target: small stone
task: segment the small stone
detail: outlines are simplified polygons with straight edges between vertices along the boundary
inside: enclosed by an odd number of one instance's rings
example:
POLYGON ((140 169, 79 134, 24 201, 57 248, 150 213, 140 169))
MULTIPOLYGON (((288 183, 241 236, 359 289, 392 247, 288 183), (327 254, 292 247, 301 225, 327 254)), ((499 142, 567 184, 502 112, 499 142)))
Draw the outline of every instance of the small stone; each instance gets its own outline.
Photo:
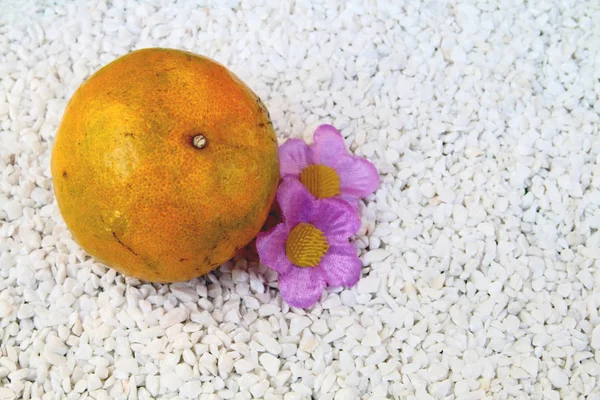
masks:
POLYGON ((229 353, 225 352, 221 354, 221 355, 218 359, 218 369, 221 375, 226 375, 233 370, 234 366, 234 362, 232 357, 229 353))
POLYGON ((452 243, 448 237, 444 236, 440 236, 437 241, 437 242, 434 247, 433 254, 435 256, 439 258, 442 258, 450 254, 450 252, 452 248, 452 243))
POLYGON ((193 381, 185 382, 179 391, 180 395, 184 398, 191 399, 198 399, 202 391, 202 382, 198 380, 193 381))
POLYGON ((416 266, 419 259, 419 256, 414 252, 409 251, 404 254, 407 266, 411 267, 415 267, 416 266))
POLYGON ((268 353, 264 353, 259 357, 259 361, 264 368, 271 377, 277 376, 280 368, 281 362, 278 358, 268 353))
POLYGON ((599 364, 592 360, 587 360, 582 363, 583 369, 588 375, 593 376, 595 377, 600 376, 600 364, 599 364))
POLYGON ((561 284, 559 284, 557 290, 557 291, 562 297, 566 298, 570 296, 571 292, 571 284, 567 282, 561 284))
POLYGON ((253 370, 255 366, 248 361, 244 359, 239 359, 241 360, 237 360, 234 364, 235 369, 238 374, 242 374, 247 373, 253 370))
POLYGON ((432 382, 441 381, 445 379, 448 375, 449 369, 441 363, 435 363, 431 364, 427 371, 428 377, 432 382))
POLYGON ((90 374, 89 376, 88 374, 87 385, 87 389, 90 393, 91 392, 98 389, 102 386, 102 382, 99 377, 95 374, 90 374))
POLYGON ((341 300, 343 305, 350 307, 354 307, 357 303, 356 296, 353 291, 349 290, 345 290, 340 294, 340 298, 341 300))
POLYGON ((378 333, 374 328, 369 328, 365 334, 363 339, 360 343, 364 346, 371 347, 381 346, 381 338, 378 333))
POLYGON ((103 365, 98 365, 95 370, 94 372, 101 380, 105 380, 108 376, 109 374, 109 370, 103 365))
POLYGON ((489 237, 493 237, 495 233, 495 229, 493 224, 485 222, 482 223, 481 223, 477 226, 477 230, 484 234, 485 236, 489 237))
POLYGON ((254 335, 256 339, 265 349, 268 352, 275 355, 279 355, 281 353, 282 349, 281 345, 276 341, 273 337, 261 332, 254 335))
POLYGON ((331 343, 336 341, 340 339, 344 336, 346 332, 342 329, 341 328, 337 328, 332 330, 322 338, 327 343, 331 343))
POLYGON ((179 363, 175 368, 175 372, 179 378, 183 381, 187 381, 191 379, 193 376, 193 372, 191 367, 186 363, 179 363))
POLYGON ((75 385, 73 388, 73 391, 77 393, 81 393, 87 389, 87 381, 83 380, 79 380, 75 385))
POLYGON ((249 274, 245 271, 237 268, 232 271, 232 278, 235 283, 245 283, 249 281, 249 274))
POLYGON ((31 229, 25 228, 19 228, 19 236, 21 240, 24 245, 29 251, 34 250, 40 248, 41 244, 41 237, 39 233, 31 229))
POLYGON ((375 249, 366 253, 363 257, 363 264, 366 265, 370 265, 375 262, 379 262, 385 260, 388 256, 389 258, 390 254, 389 250, 385 249, 375 249))
POLYGON ((125 373, 133 375, 138 373, 139 365, 135 359, 131 357, 121 357, 116 360, 115 367, 116 369, 125 373))
POLYGON ((294 356, 297 352, 297 345, 290 343, 284 343, 286 344, 282 344, 282 351, 280 355, 280 357, 285 359, 294 356))
POLYGON ((175 283, 170 285, 171 292, 179 299, 184 303, 189 302, 197 302, 199 298, 198 294, 195 289, 191 287, 184 283, 175 283))
POLYGON ((307 335, 300 340, 299 348, 304 351, 308 353, 312 353, 317 347, 319 343, 318 342, 312 335, 307 335))
POLYGON ((29 374, 29 368, 22 368, 9 374, 8 377, 11 382, 15 382, 20 381, 26 378, 29 374))
POLYGON ((524 379, 529 378, 529 374, 523 369, 519 367, 513 366, 510 370, 510 374, 511 378, 516 379, 524 379))
POLYGON ((514 315, 508 315, 504 320, 504 325, 506 329, 507 332, 513 334, 518 330, 520 325, 520 321, 518 317, 514 315))
POLYGON ((386 149, 385 155, 388 162, 393 163, 397 162, 399 160, 400 156, 399 152, 397 150, 390 148, 387 151, 386 149))
POLYGON ((8 221, 12 221, 22 216, 23 212, 22 206, 21 205, 18 201, 14 200, 10 200, 4 203, 4 211, 6 212, 7 218, 8 221))
POLYGON ((311 325, 312 321, 308 318, 303 316, 299 317, 295 317, 291 319, 290 324, 290 335, 294 336, 299 334, 306 328, 311 325))
POLYGON ((600 350, 600 324, 593 329, 591 336, 590 346, 595 350, 600 350))
POLYGON ((375 276, 368 276, 358 281, 357 290, 361 293, 369 294, 372 293, 376 293, 379 287, 379 278, 375 276))
POLYGON ((182 322, 187 320, 189 316, 189 309, 182 307, 177 307, 163 315, 160 320, 160 327, 165 329, 174 325, 182 322))
POLYGON ((459 226, 463 226, 466 224, 468 217, 468 212, 466 208, 464 206, 460 205, 455 205, 452 214, 454 222, 459 226))
POLYGON ((4 318, 10 314, 13 308, 12 305, 5 301, 0 301, 0 318, 4 318))
POLYGON ((317 320, 313 322, 310 328, 311 331, 316 334, 321 335, 326 335, 330 330, 330 329, 324 319, 318 319, 317 320))
POLYGON ((430 385, 430 394, 438 398, 443 398, 449 395, 451 391, 452 387, 452 382, 449 380, 445 380, 440 382, 436 382, 430 385))
POLYGON ((356 392, 349 388, 344 388, 339 390, 338 390, 335 396, 334 400, 350 400, 357 399, 358 397, 356 392))
POLYGON ((12 400, 16 399, 16 395, 15 392, 8 388, 4 387, 5 388, 0 387, 0 400, 12 400))
POLYGON ((263 380, 255 384, 251 387, 250 392, 254 398, 262 398, 266 392, 270 385, 269 386, 269 381, 265 379, 263 379, 263 380))
MULTIPOLYGON (((17 316, 20 319, 25 319, 32 318, 35 314, 35 309, 32 304, 24 303, 20 306, 17 316)), ((0 309, 0 318, 2 318, 2 312, 0 309)), ((0 308, 1 310, 1 306, 0 304, 0 308)))
POLYGON ((521 368, 523 368, 530 376, 534 378, 537 376, 538 372, 538 366, 539 362, 537 358, 535 357, 527 357, 525 358, 524 358, 521 364, 521 368))
POLYGON ((258 311, 258 315, 261 317, 265 317, 279 313, 281 310, 279 307, 273 304, 264 304, 259 307, 258 311))
POLYGON ((160 386, 160 381, 159 377, 155 376, 147 376, 145 381, 146 383, 146 387, 152 396, 157 396, 160 386))
POLYGON ((425 198, 430 199, 435 195, 436 191, 434 186, 429 182, 426 181, 421 184, 419 188, 421 193, 425 198))
POLYGON ((555 388, 560 389, 568 385, 569 381, 568 375, 564 371, 557 367, 553 367, 548 370, 547 377, 551 383, 555 388))
POLYGON ((455 305, 451 307, 450 311, 450 315, 452 319, 453 322, 459 327, 464 329, 468 329, 469 327, 468 319, 466 314, 462 311, 458 305, 455 305))

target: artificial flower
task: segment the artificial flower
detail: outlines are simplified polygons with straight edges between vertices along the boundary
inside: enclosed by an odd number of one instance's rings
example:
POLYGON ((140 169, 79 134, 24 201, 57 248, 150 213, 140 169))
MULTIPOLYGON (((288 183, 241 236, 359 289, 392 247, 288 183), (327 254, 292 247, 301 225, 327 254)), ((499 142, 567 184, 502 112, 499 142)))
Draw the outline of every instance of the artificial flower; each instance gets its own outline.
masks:
POLYGON ((319 300, 326 286, 352 286, 358 281, 361 271, 361 263, 357 255, 357 251, 349 239, 360 228, 360 221, 357 214, 347 202, 333 198, 318 200, 310 194, 305 186, 295 179, 284 179, 277 191, 277 200, 281 210, 283 222, 277 225, 269 231, 259 234, 256 241, 257 251, 262 263, 279 272, 279 289, 284 300, 291 306, 305 308, 312 306, 319 300))
POLYGON ((310 146, 300 139, 290 139, 280 147, 280 169, 282 178, 294 178, 299 180, 308 190, 312 195, 319 199, 332 198, 340 198, 348 202, 357 210, 357 200, 374 192, 379 184, 379 178, 376 168, 367 160, 349 153, 345 146, 341 133, 333 126, 325 124, 318 127, 314 134, 314 143, 310 146))

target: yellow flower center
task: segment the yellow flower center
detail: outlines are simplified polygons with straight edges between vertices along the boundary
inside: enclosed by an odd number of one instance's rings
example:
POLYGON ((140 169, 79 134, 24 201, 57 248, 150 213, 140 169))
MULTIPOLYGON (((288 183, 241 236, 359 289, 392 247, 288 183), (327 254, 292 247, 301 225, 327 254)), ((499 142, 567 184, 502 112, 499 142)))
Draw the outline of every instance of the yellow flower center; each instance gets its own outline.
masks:
POLYGON ((329 198, 340 194, 340 178, 335 170, 327 166, 319 164, 307 166, 300 174, 300 181, 309 191, 312 195, 318 198, 329 198))
POLYGON ((301 267, 313 267, 317 266, 323 256, 329 250, 329 245, 323 232, 312 225, 307 223, 300 223, 292 229, 289 234, 286 243, 286 254, 289 260, 295 265, 301 267))

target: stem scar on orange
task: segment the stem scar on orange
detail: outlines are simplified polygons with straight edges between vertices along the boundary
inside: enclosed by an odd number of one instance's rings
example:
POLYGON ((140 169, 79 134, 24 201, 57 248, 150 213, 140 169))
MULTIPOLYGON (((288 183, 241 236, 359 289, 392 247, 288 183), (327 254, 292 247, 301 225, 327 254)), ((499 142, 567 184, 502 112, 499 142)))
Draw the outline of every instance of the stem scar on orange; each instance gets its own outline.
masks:
POLYGON ((67 105, 52 151, 51 168, 54 189, 60 211, 75 240, 90 255, 125 275, 153 282, 184 281, 205 274, 225 262, 257 235, 266 219, 273 202, 279 178, 278 144, 267 109, 255 93, 222 65, 206 57, 174 49, 150 48, 132 52, 101 68, 77 90, 67 105))

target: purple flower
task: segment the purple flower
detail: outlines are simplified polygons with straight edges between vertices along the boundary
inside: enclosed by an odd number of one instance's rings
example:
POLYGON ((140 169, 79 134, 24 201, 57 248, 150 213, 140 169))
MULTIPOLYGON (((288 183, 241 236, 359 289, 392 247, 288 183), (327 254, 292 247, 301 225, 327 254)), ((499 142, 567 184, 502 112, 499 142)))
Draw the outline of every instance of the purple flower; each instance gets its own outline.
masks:
POLYGON ((281 295, 288 304, 295 307, 306 308, 311 306, 319 300, 325 286, 352 286, 358 281, 361 271, 361 264, 354 246, 349 242, 349 238, 359 230, 360 222, 358 216, 349 204, 339 199, 330 199, 316 200, 299 181, 292 179, 284 179, 277 192, 277 199, 283 215, 283 222, 267 232, 259 234, 257 238, 257 251, 262 263, 279 272, 279 287, 281 295))
POLYGON ((290 139, 280 147, 280 169, 282 178, 294 178, 299 179, 312 195, 319 199, 335 197, 343 199, 356 208, 358 198, 364 197, 374 192, 379 184, 379 177, 375 166, 365 159, 353 155, 348 152, 340 132, 334 127, 330 125, 320 125, 316 130, 314 136, 314 144, 310 146, 300 139, 290 139))

